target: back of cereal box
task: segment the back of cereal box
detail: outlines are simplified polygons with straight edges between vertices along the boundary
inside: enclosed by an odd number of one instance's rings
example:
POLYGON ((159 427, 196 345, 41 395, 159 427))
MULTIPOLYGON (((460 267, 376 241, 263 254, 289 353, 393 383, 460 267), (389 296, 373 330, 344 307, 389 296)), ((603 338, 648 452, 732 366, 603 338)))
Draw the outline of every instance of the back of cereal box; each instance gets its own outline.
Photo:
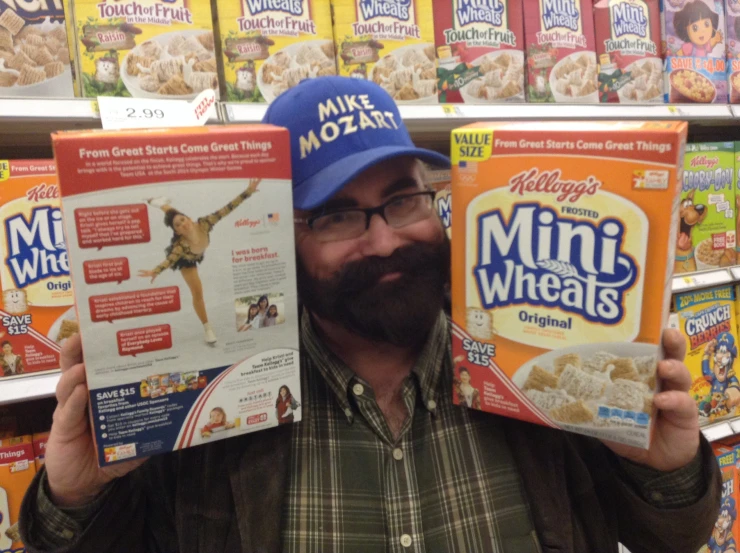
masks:
POLYGON ((70 97, 74 96, 70 56, 65 25, 65 14, 60 2, 11 2, 0 4, 0 58, 4 63, 5 70, 0 73, 0 88, 3 96, 22 97, 70 97))
POLYGON ((76 42, 76 73, 83 97, 114 96, 157 99, 194 99, 202 90, 213 89, 218 93, 219 87, 210 2, 182 0, 169 0, 165 2, 153 0, 69 0, 74 19, 76 42))
POLYGON ((598 0, 594 6, 594 19, 596 39, 596 50, 599 57, 599 96, 601 102, 636 103, 663 103, 663 83, 660 8, 658 0, 598 0))
POLYGON ((595 50, 595 41, 593 21, 593 4, 588 0, 523 0, 525 37, 528 75, 527 98, 529 102, 584 103, 598 103, 598 65, 595 50))
POLYGON ((381 2, 374 0, 333 0, 334 35, 339 75, 371 80, 383 87, 399 104, 434 104, 438 103, 437 90, 437 77, 432 0, 396 0, 381 2))
POLYGON ((736 378, 738 343, 735 288, 729 285, 720 287, 678 294, 675 298, 679 321, 679 329, 686 339, 687 349, 685 361, 692 378, 691 394, 697 405, 700 423, 704 424, 736 415, 740 404, 740 381, 736 378))
POLYGON ((524 102, 524 35, 522 0, 496 0, 484 3, 467 0, 434 0, 435 43, 438 60, 438 88, 440 103, 477 103, 524 102))
POLYGON ((454 403, 639 447, 648 447, 653 417, 652 396, 656 389, 656 366, 661 355, 660 338, 668 316, 673 249, 678 229, 671 215, 677 207, 678 176, 687 127, 681 123, 515 123, 472 125, 452 132, 453 202, 459 215, 452 219, 452 282, 453 356, 455 364, 454 403))
POLYGON ((299 83, 303 79, 336 74, 336 61, 334 51, 330 3, 324 0, 299 0, 281 3, 255 2, 247 0, 217 0, 218 14, 225 79, 226 100, 234 102, 270 102, 281 93, 299 83))
POLYGON ((7 376, 58 368, 60 348, 66 338, 77 331, 74 297, 69 271, 69 262, 63 230, 60 197, 54 160, 0 160, 0 183, 3 193, 0 209, 0 285, 2 292, 2 305, 0 311, 0 330, 3 336, 0 342, 0 376, 7 376))

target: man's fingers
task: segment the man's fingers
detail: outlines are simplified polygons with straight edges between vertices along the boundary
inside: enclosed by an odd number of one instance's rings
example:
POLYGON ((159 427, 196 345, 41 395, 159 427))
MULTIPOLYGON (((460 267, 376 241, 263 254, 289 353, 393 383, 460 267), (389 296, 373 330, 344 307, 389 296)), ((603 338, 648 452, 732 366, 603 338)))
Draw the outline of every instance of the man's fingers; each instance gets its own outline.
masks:
POLYGON ((73 367, 65 371, 61 376, 56 388, 56 395, 59 406, 63 408, 77 386, 81 384, 86 386, 85 368, 83 364, 78 364, 73 367))
POLYGON ((64 405, 59 404, 54 414, 53 422, 54 430, 59 435, 63 436, 72 433, 78 433, 81 428, 85 425, 87 414, 86 410, 88 399, 88 390, 86 385, 83 383, 77 385, 71 392, 64 405))
POLYGON ((83 362, 82 345, 79 334, 74 334, 67 339, 62 347, 60 359, 60 363, 62 371, 65 371, 83 362))
POLYGON ((667 359, 675 359, 680 361, 684 361, 686 350, 686 344, 685 340, 679 331, 675 329, 665 329, 663 333, 663 345, 667 359))
POLYGON ((688 369, 683 363, 674 359, 670 359, 659 362, 658 367, 658 375, 663 384, 662 389, 667 391, 670 390, 675 390, 683 392, 687 392, 690 388, 692 383, 692 379, 688 369))
POLYGON ((679 391, 673 390, 656 394, 653 399, 654 405, 661 411, 664 416, 668 416, 674 421, 680 420, 688 422, 698 421, 698 416, 696 404, 692 398, 687 393, 679 391))

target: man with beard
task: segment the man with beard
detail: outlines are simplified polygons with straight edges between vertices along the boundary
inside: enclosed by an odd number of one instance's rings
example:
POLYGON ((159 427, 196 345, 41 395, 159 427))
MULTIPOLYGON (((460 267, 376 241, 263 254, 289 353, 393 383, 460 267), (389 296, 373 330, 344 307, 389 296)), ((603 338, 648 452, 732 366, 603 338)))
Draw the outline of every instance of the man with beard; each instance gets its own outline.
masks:
POLYGON ((88 552, 368 553, 395 552, 610 553, 620 540, 637 553, 693 553, 707 541, 718 511, 720 478, 710 447, 700 436, 695 405, 687 393, 691 381, 683 362, 683 340, 674 333, 665 334, 667 359, 658 366, 664 390, 653 399, 660 411, 651 450, 637 450, 453 406, 449 323, 442 309, 449 272, 449 246, 417 160, 446 163, 446 157, 414 147, 393 101, 380 87, 365 81, 333 77, 306 81, 280 96, 269 108, 264 120, 291 129, 297 255, 302 312, 302 422, 153 458, 98 469, 85 411, 87 398, 79 339, 70 340, 64 350, 54 425, 47 445, 46 464, 25 497, 20 528, 29 551, 88 552))

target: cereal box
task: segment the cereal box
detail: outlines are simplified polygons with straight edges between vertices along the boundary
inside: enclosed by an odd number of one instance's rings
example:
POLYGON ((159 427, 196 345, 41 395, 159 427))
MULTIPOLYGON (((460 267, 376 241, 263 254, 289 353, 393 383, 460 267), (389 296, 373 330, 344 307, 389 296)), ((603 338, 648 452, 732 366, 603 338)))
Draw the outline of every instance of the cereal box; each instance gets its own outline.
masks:
POLYGON ((666 58, 665 66, 666 84, 665 82, 666 100, 672 103, 728 103, 725 40, 725 16, 723 0, 665 0, 666 58))
POLYGON ((210 2, 187 0, 69 0, 75 25, 77 74, 81 82, 81 92, 84 97, 113 96, 160 99, 164 98, 191 99, 204 90, 211 89, 218 91, 218 72, 214 40, 210 2))
POLYGON ((664 99, 663 94, 662 48, 660 34, 660 10, 658 0, 599 0, 594 6, 596 49, 599 60, 599 93, 600 101, 606 103, 662 103, 664 99))
POLYGON ((730 102, 735 104, 740 103, 740 1, 736 0, 726 0, 725 5, 726 12, 727 50, 727 65, 728 87, 730 102))
POLYGON ((522 0, 493 0, 486 2, 471 0, 434 0, 435 45, 438 58, 438 88, 440 103, 467 103, 471 104, 505 102, 524 102, 524 38, 522 0))
POLYGON ((457 214, 452 220, 452 282, 453 358, 455 366, 454 402, 499 414, 647 449, 654 415, 651 398, 656 389, 656 366, 661 355, 660 338, 669 315, 676 220, 670 217, 678 205, 678 181, 687 127, 685 123, 541 123, 475 124, 452 131, 452 197, 457 214))
POLYGON ((20 552, 24 551, 18 528, 18 521, 21 509, 22 500, 36 473, 31 435, 0 440, 0 552, 20 552))
POLYGON ((679 215, 679 232, 676 247, 676 273, 690 272, 734 265, 736 261, 736 193, 734 179, 734 142, 720 142, 718 143, 693 143, 687 145, 685 158, 679 215))
POLYGON ((735 216, 736 224, 736 256, 740 259, 740 243, 738 243, 737 237, 740 230, 740 217, 737 212, 740 210, 740 142, 734 142, 735 156, 734 166, 735 172, 733 180, 735 184, 735 194, 736 218, 735 216))
POLYGON ((523 0, 525 36, 528 76, 527 99, 531 102, 598 103, 598 66, 595 51, 595 41, 593 21, 593 6, 591 0, 523 0))
POLYGON ((700 423, 706 423, 737 414, 740 403, 740 385, 737 379, 735 361, 737 357, 737 327, 735 313, 735 289, 731 286, 723 286, 709 289, 694 291, 676 295, 676 305, 679 317, 679 329, 686 339, 687 351, 685 362, 691 374, 693 382, 690 391, 697 404, 700 423))
POLYGON ((69 262, 64 237, 56 170, 53 160, 0 160, 0 185, 3 191, 0 206, 0 249, 2 256, 0 266, 0 286, 2 293, 2 305, 0 311, 0 342, 3 352, 0 356, 0 377, 59 368, 60 344, 77 330, 73 291, 69 271, 69 262))
POLYGON ((271 126, 251 125, 151 131, 58 133, 52 139, 58 163, 72 278, 83 284, 76 297, 87 375, 96 449, 100 465, 186 448, 297 421, 301 418, 297 300, 289 138, 287 130, 271 126))
POLYGON ((281 93, 308 78, 336 74, 336 62, 334 50, 330 5, 327 0, 296 0, 285 2, 256 2, 252 0, 217 0, 217 8, 221 36, 225 79, 225 92, 227 101, 250 102, 270 102, 281 93))
POLYGON ((435 201, 437 212, 449 238, 451 235, 451 174, 449 169, 441 169, 425 164, 424 180, 426 185, 436 192, 435 201))
POLYGON ((722 479, 722 488, 720 513, 712 531, 711 535, 706 546, 701 549, 699 553, 709 553, 728 552, 736 550, 735 536, 740 534, 740 523, 737 519, 738 486, 739 482, 736 464, 736 451, 733 446, 719 445, 713 446, 717 462, 720 468, 722 479))
POLYGON ((74 95, 72 79, 70 55, 65 27, 65 15, 60 0, 53 0, 41 2, 12 1, 0 3, 0 96, 25 97, 70 97, 74 95))
POLYGON ((45 452, 50 432, 44 432, 42 433, 35 433, 32 438, 33 444, 35 468, 38 472, 45 463, 45 452))
POLYGON ((332 4, 334 16, 334 37, 337 56, 337 63, 340 75, 372 80, 381 86, 400 104, 437 104, 437 79, 432 0, 333 0, 332 4))

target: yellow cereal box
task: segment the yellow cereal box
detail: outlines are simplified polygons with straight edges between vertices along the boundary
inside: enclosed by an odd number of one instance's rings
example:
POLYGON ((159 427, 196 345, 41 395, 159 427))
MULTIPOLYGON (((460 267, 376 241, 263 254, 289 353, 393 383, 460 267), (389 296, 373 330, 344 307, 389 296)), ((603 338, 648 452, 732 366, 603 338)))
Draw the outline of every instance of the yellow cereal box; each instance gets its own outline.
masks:
POLYGON ((454 402, 469 407, 644 448, 648 447, 654 414, 652 404, 661 333, 667 322, 676 228, 671 215, 677 208, 678 176, 681 168, 687 127, 685 123, 539 123, 476 124, 452 131, 452 195, 456 213, 452 220, 452 306, 455 373, 454 402))
POLYGON ((330 3, 326 0, 217 0, 217 6, 225 79, 225 96, 228 101, 245 102, 270 102, 281 93, 308 78, 336 74, 330 3))
POLYGON ((198 0, 68 0, 75 28, 75 52, 77 75, 81 82, 81 94, 86 97, 109 96, 122 96, 142 98, 163 98, 192 99, 205 89, 218 90, 218 77, 210 2, 198 0))
POLYGON ((77 331, 73 292, 69 271, 69 264, 64 237, 56 170, 53 160, 0 160, 0 185, 2 192, 0 199, 0 286, 2 294, 0 313, 0 377, 58 368, 60 345, 69 336, 77 331))
POLYGON ((387 90, 399 104, 437 104, 437 81, 432 0, 333 0, 334 24, 334 37, 337 53, 337 62, 340 75, 373 80, 387 90))
POLYGON ((685 362, 691 373, 693 383, 690 392, 697 404, 701 424, 740 413, 740 385, 735 374, 737 353, 737 325, 734 287, 729 285, 720 287, 678 294, 676 298, 680 330, 686 339, 687 351, 685 362))
POLYGON ((20 552, 25 551, 21 542, 18 527, 18 522, 23 498, 36 473, 31 435, 0 440, 0 552, 20 552))

